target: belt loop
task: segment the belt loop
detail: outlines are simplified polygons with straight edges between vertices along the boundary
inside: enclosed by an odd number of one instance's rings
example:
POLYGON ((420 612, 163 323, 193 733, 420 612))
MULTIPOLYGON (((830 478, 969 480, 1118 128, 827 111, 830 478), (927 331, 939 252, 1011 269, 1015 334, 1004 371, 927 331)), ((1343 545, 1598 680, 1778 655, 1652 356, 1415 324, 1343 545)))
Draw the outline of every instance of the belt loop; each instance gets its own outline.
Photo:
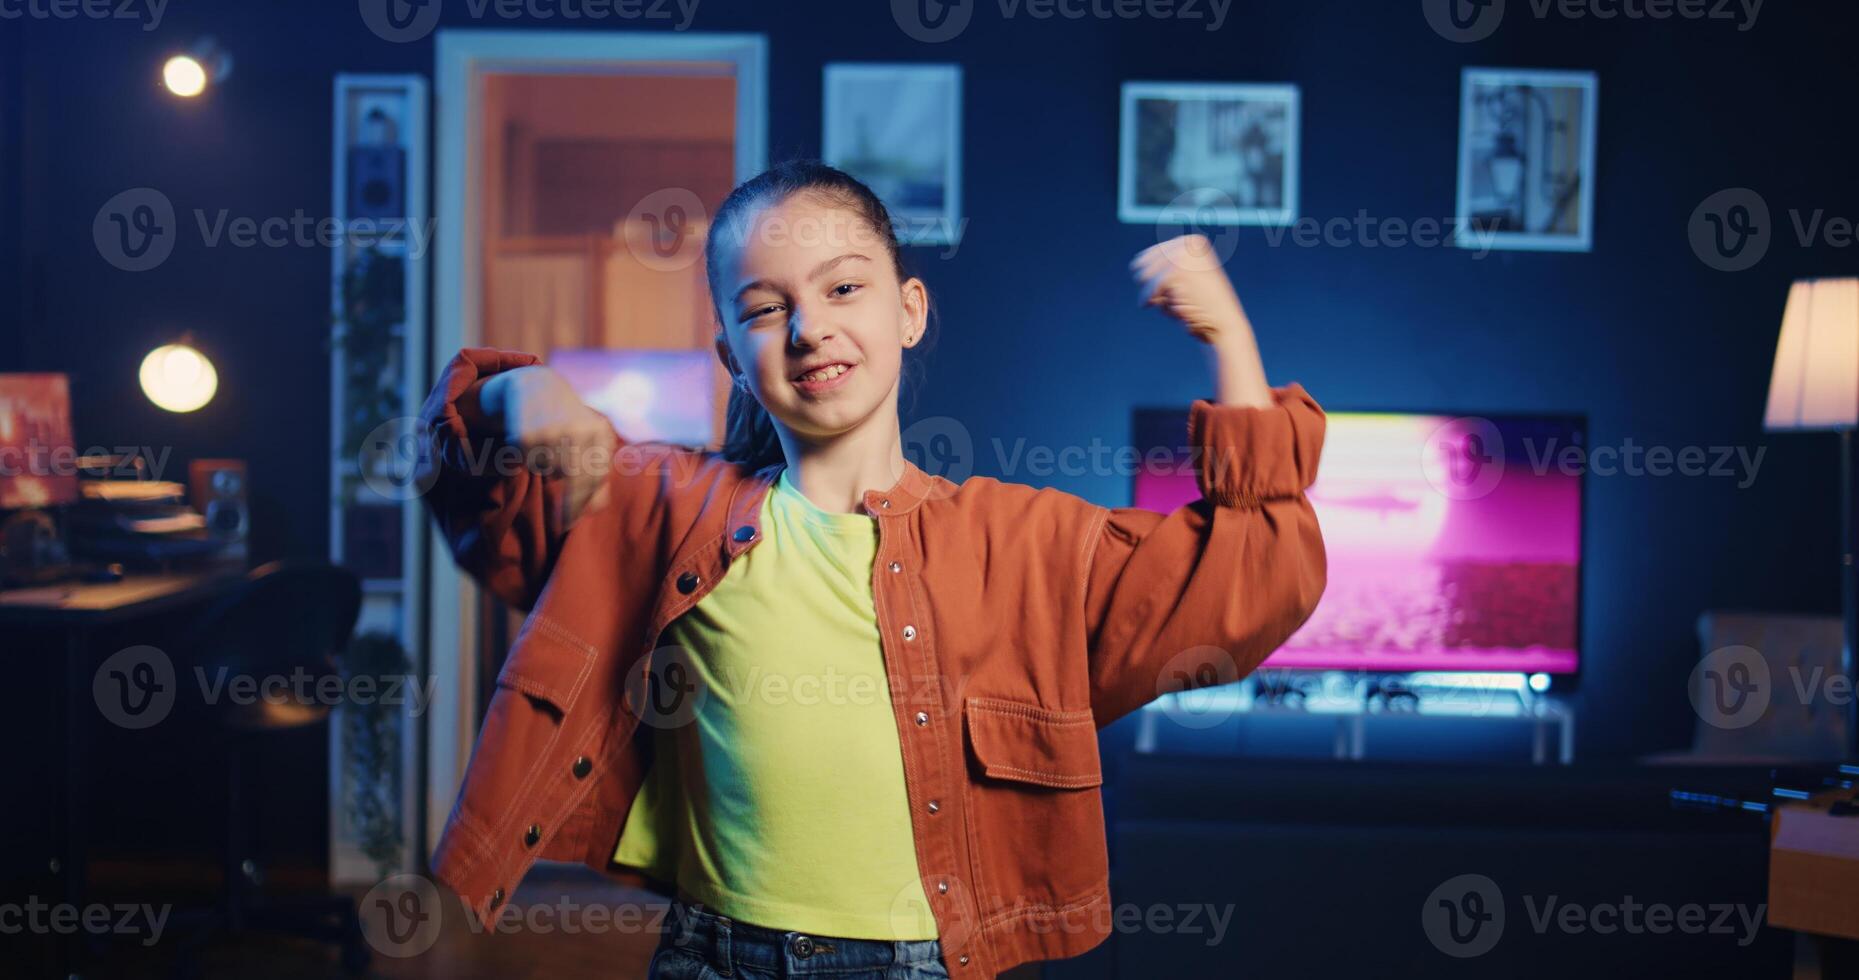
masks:
POLYGON ((671 907, 672 926, 674 930, 674 942, 679 945, 694 944, 697 940, 697 924, 689 906, 681 901, 674 901, 671 907))
POLYGON ((721 915, 715 915, 714 961, 713 966, 722 977, 733 977, 733 952, 731 938, 731 919, 721 915))

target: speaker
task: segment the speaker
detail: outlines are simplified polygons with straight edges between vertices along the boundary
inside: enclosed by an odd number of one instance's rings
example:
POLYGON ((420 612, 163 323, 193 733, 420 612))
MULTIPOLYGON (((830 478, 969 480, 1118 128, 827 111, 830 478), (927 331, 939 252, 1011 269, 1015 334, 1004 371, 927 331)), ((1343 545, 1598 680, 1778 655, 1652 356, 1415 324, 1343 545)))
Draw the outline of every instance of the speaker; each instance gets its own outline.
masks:
POLYGON ((203 459, 192 461, 189 468, 190 502, 205 517, 208 532, 235 547, 243 548, 249 533, 250 515, 247 494, 247 473, 244 461, 225 459, 203 459))
POLYGON ((384 144, 365 144, 351 147, 348 151, 348 216, 350 220, 361 218, 377 220, 406 218, 405 181, 405 151, 399 146, 384 144))

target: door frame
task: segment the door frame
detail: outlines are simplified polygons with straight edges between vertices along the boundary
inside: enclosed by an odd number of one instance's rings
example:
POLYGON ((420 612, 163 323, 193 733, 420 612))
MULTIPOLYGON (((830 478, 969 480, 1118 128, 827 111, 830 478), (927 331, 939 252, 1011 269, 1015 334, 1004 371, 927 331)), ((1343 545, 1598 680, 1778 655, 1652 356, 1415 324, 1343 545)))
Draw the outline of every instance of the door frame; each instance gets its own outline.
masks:
MULTIPOLYGON (((479 116, 483 74, 512 72, 601 73, 626 69, 670 73, 695 70, 693 63, 732 65, 736 82, 735 179, 738 184, 765 169, 767 157, 767 39, 761 34, 443 29, 436 34, 435 247, 431 376, 435 380, 457 349, 482 343, 479 216, 468 195, 477 175, 471 147, 480 145, 479 116)), ((463 779, 477 733, 478 674, 466 653, 478 649, 477 588, 472 580, 461 574, 441 542, 429 551, 429 660, 438 691, 426 718, 425 854, 436 844, 463 779)))

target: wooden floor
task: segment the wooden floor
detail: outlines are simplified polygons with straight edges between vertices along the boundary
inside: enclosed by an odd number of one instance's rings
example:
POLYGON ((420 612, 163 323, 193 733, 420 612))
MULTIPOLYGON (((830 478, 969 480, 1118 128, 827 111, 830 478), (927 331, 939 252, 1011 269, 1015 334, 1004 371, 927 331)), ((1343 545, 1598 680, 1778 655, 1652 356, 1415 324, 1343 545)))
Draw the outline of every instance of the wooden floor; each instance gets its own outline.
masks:
POLYGON ((466 923, 461 903, 447 892, 445 923, 435 944, 423 954, 398 960, 377 954, 371 975, 389 980, 451 980, 553 978, 561 980, 643 978, 657 942, 666 902, 656 895, 617 885, 584 867, 546 865, 531 870, 509 904, 525 914, 510 931, 491 933, 473 931, 466 923), (565 918, 557 910, 570 909, 565 918))
MULTIPOLYGON (((472 928, 457 897, 441 888, 442 924, 428 947, 423 938, 407 947, 421 949, 416 954, 397 958, 377 950, 363 976, 383 980, 629 980, 643 978, 658 940, 666 903, 654 894, 620 886, 580 865, 545 863, 532 868, 507 906, 524 914, 515 927, 492 934, 472 928), (571 910, 565 919, 558 910, 571 910)), ((346 980, 335 946, 268 933, 250 932, 240 937, 215 939, 199 954, 197 971, 183 975, 204 980, 346 980)), ((125 944, 103 951, 86 977, 121 980, 172 977, 178 936, 167 936, 151 949, 125 944)), ((1030 980, 1040 975, 1038 967, 1030 964, 1005 974, 1011 980, 1030 980)))
MULTIPOLYGON (((664 901, 652 894, 619 886, 579 866, 541 865, 530 871, 509 906, 528 911, 528 921, 541 925, 492 934, 472 930, 456 897, 441 890, 445 910, 437 939, 418 954, 399 958, 376 952, 364 977, 386 980, 522 980, 526 978, 626 980, 642 978, 659 939, 656 925, 663 915, 664 901), (606 922, 594 931, 571 931, 553 926, 565 902, 576 922, 606 922), (585 911, 599 905, 600 913, 590 916, 585 911)), ((336 980, 353 976, 343 972, 334 946, 275 934, 251 932, 240 937, 214 939, 199 956, 196 977, 277 980, 336 980)), ((87 978, 143 978, 171 976, 177 937, 166 937, 153 948, 139 949, 130 944, 104 950, 87 978)))
MULTIPOLYGON (((542 864, 533 868, 517 891, 512 907, 529 910, 529 921, 541 924, 488 935, 471 929, 455 897, 443 891, 446 910, 437 937, 418 954, 399 958, 376 953, 363 977, 382 980, 633 980, 643 978, 657 940, 664 904, 657 896, 617 885, 579 865, 542 864), (598 931, 571 931, 553 926, 563 902, 580 911, 599 906, 607 924, 598 931)), ((207 947, 192 978, 239 980, 345 980, 353 975, 343 972, 333 946, 271 934, 251 933, 239 938, 217 940, 207 947)), ((141 950, 132 944, 103 951, 85 976, 105 980, 173 977, 172 936, 153 947, 141 950)), ((1814 943, 1801 936, 1792 980, 1831 980, 1833 974, 1822 971, 1814 943)), ((1031 963, 1004 974, 1002 980, 1036 980, 1043 972, 1031 963)), ((580 921, 590 921, 584 911, 576 913, 580 921)))

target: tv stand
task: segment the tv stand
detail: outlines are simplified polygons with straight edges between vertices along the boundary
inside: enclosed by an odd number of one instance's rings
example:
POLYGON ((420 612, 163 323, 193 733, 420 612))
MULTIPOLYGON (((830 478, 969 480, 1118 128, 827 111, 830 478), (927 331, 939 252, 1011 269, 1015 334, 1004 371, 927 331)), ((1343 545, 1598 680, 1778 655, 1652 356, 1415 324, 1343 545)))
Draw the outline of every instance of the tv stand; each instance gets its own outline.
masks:
POLYGON ((1527 725, 1532 729, 1532 765, 1573 764, 1575 712, 1567 702, 1531 691, 1520 683, 1479 683, 1474 676, 1444 687, 1436 681, 1411 681, 1404 676, 1332 673, 1319 675, 1265 673, 1228 685, 1164 695, 1142 707, 1134 750, 1142 754, 1156 751, 1161 725, 1176 724, 1189 729, 1208 729, 1240 716, 1326 717, 1334 719, 1333 758, 1343 761, 1360 761, 1366 757, 1368 721, 1402 719, 1478 726, 1527 725))

